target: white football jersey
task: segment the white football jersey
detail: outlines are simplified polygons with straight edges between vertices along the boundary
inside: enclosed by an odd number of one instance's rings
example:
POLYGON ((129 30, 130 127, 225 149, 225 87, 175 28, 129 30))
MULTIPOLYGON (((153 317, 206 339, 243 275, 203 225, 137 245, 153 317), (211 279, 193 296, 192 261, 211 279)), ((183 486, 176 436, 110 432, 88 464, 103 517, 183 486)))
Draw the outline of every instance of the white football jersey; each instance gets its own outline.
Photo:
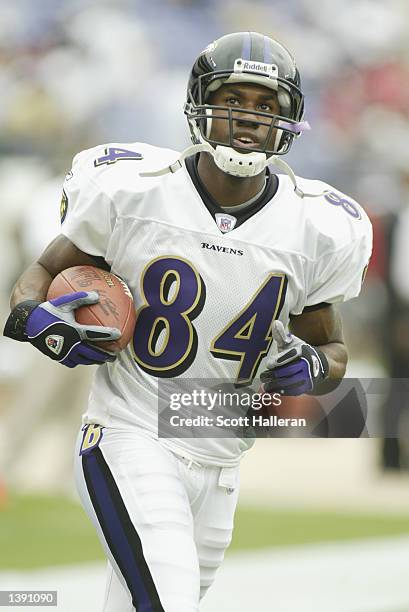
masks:
MULTIPOLYGON (((62 233, 85 253, 104 258, 113 272, 126 281, 134 297, 137 319, 133 340, 114 362, 99 367, 94 378, 85 422, 126 429, 131 423, 157 436, 158 418, 158 381, 166 379, 225 379, 248 383, 262 370, 266 354, 271 348, 271 323, 278 317, 287 327, 290 315, 299 315, 308 306, 345 301, 358 295, 371 252, 371 225, 366 214, 357 203, 320 181, 297 178, 300 188, 309 193, 320 193, 327 189, 332 192, 326 196, 300 199, 287 175, 278 175, 278 188, 269 197, 267 185, 264 205, 243 222, 236 222, 233 207, 226 216, 220 208, 217 216, 210 210, 185 164, 179 171, 155 178, 141 177, 140 173, 161 169, 177 160, 180 153, 140 143, 112 143, 81 152, 75 157, 72 170, 66 177, 62 206, 62 233)), ((227 438, 174 438, 163 440, 170 448, 199 462, 228 466, 237 464, 243 451, 252 444, 250 439, 227 438)))

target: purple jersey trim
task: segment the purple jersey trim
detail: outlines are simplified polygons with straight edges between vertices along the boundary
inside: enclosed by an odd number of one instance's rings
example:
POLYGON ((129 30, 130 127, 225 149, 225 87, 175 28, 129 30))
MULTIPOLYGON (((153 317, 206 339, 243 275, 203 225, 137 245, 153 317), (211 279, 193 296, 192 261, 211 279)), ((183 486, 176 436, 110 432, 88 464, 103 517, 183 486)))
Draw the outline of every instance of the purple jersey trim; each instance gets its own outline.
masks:
POLYGON ((164 612, 159 599, 143 554, 141 543, 128 515, 114 480, 99 448, 95 448, 94 452, 82 456, 82 464, 87 487, 93 506, 110 549, 126 581, 132 597, 132 602, 136 609, 148 612, 164 612), (126 513, 129 525, 124 525, 124 512, 126 513), (151 584, 146 584, 147 578, 151 584), (122 506, 122 513, 119 507, 122 506))

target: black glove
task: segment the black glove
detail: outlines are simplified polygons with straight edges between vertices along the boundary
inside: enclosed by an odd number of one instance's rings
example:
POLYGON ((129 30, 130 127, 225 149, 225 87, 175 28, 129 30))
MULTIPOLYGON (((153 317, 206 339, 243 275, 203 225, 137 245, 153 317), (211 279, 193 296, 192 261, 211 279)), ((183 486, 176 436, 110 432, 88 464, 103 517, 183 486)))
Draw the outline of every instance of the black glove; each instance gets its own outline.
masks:
POLYGON ((272 330, 273 337, 277 344, 278 352, 266 362, 267 369, 260 376, 262 383, 262 390, 269 393, 277 393, 294 396, 304 394, 311 390, 328 376, 329 366, 327 358, 321 350, 308 344, 298 337, 286 332, 281 321, 275 321, 272 330))
POLYGON ((82 325, 76 322, 74 312, 78 308, 82 306, 97 303, 99 299, 97 292, 75 292, 43 303, 32 301, 24 302, 16 306, 8 318, 3 332, 5 336, 21 341, 28 341, 44 354, 68 367, 72 368, 80 364, 86 365, 103 363, 107 361, 114 361, 116 357, 114 353, 96 347, 85 341, 100 342, 104 340, 116 340, 121 336, 118 329, 99 326, 92 326, 82 325))

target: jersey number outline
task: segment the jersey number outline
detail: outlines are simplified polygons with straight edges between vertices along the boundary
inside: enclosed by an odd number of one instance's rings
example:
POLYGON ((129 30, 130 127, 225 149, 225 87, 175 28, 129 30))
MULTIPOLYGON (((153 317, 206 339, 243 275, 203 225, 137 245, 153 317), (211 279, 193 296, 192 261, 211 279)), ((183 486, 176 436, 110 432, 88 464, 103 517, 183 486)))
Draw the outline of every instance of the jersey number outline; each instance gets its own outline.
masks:
MULTIPOLYGON (((206 286, 200 274, 188 260, 172 256, 160 256, 148 263, 141 276, 141 291, 144 302, 138 312, 131 349, 135 360, 143 371, 154 376, 166 378, 180 375, 188 369, 196 357, 198 345, 197 333, 192 322, 202 311, 206 301, 206 286)), ((252 382, 262 357, 267 354, 272 342, 272 324, 279 316, 283 306, 287 289, 287 277, 282 273, 270 273, 262 284, 236 316, 217 334, 210 344, 210 352, 214 357, 240 361, 235 382, 240 385, 252 382)))
POLYGON ((97 167, 105 164, 109 165, 121 160, 142 160, 143 156, 141 153, 121 148, 113 147, 105 148, 104 151, 105 155, 94 160, 94 166, 97 167))
POLYGON ((355 219, 360 220, 362 217, 360 212, 357 206, 353 202, 348 199, 341 196, 335 192, 330 192, 325 195, 325 199, 331 204, 335 206, 339 206, 349 215, 355 219))
POLYGON ((272 327, 274 320, 278 317, 283 305, 287 287, 287 277, 283 274, 275 274, 271 273, 245 306, 223 329, 212 341, 210 351, 214 357, 235 360, 240 362, 236 380, 236 384, 244 384, 252 381, 262 358, 268 353, 272 340, 272 327))
POLYGON ((160 256, 150 262, 145 268, 141 277, 141 289, 144 305, 138 310, 132 346, 135 360, 145 372, 160 377, 177 376, 183 372, 194 362, 198 344, 197 333, 191 322, 201 313, 205 302, 206 290, 203 280, 190 262, 182 258, 160 256))

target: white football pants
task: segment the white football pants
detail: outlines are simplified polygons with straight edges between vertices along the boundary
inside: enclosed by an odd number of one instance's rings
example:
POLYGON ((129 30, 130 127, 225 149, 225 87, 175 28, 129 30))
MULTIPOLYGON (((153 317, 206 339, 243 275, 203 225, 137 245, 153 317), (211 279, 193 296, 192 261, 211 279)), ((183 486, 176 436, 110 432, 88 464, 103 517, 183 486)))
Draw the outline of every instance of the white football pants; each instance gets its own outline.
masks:
POLYGON ((176 455, 140 430, 121 430, 89 425, 81 430, 76 450, 75 468, 77 485, 82 503, 95 526, 108 558, 108 577, 103 612, 198 612, 200 600, 214 580, 215 574, 223 559, 225 550, 231 541, 233 518, 238 496, 238 468, 226 468, 203 466, 176 455))

